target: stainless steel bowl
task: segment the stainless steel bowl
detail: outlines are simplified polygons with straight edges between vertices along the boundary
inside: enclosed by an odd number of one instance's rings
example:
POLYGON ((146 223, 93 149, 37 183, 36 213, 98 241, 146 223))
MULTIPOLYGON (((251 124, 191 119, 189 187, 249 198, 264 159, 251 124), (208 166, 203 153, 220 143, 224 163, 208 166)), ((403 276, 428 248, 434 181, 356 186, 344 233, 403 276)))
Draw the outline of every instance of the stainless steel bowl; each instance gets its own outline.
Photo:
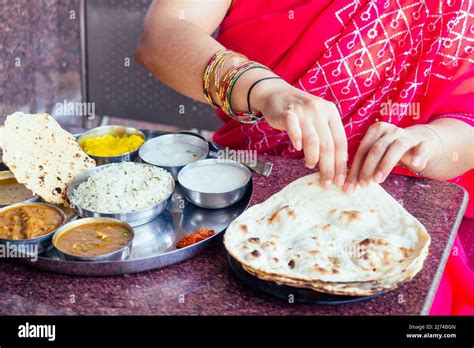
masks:
POLYGON ((80 219, 66 224, 56 231, 52 239, 52 243, 58 252, 59 256, 69 261, 113 261, 126 260, 130 256, 134 235, 134 230, 130 225, 120 220, 108 218, 86 218, 84 219, 80 219), (94 223, 106 223, 106 222, 118 224, 125 228, 131 235, 130 241, 123 247, 111 253, 90 257, 74 255, 63 251, 57 247, 56 243, 59 237, 64 233, 79 226, 94 223))
MULTIPOLYGON (((110 125, 108 126, 103 126, 92 129, 83 133, 79 136, 77 140, 80 146, 82 147, 82 143, 85 139, 90 138, 97 137, 105 135, 114 135, 118 136, 129 135, 136 135, 140 136, 144 140, 146 140, 144 133, 137 129, 132 127, 128 127, 116 125, 110 125)), ((105 157, 100 156, 88 155, 95 160, 97 165, 101 165, 105 164, 132 161, 134 161, 137 157, 140 146, 138 148, 131 152, 122 155, 105 157)))
POLYGON ((176 134, 182 134, 194 136, 199 138, 207 142, 206 138, 202 135, 193 131, 189 130, 183 130, 173 133, 176 134))
POLYGON ((12 249, 13 246, 17 251, 22 250, 26 252, 30 251, 30 249, 37 248, 36 251, 38 255, 52 247, 51 240, 54 234, 65 222, 67 218, 64 212, 57 206, 51 204, 45 203, 34 203, 19 203, 5 207, 0 209, 0 213, 3 213, 11 209, 16 208, 23 206, 37 206, 35 205, 47 206, 53 209, 58 212, 61 216, 63 220, 62 224, 58 226, 58 228, 46 234, 39 237, 28 239, 20 240, 4 239, 0 238, 0 244, 4 245, 8 248, 12 249))
POLYGON ((178 175, 178 182, 185 198, 192 203, 200 207, 210 209, 221 209, 232 205, 239 201, 244 195, 250 183, 251 178, 251 174, 248 168, 239 162, 223 159, 207 159, 192 163, 183 168, 178 175), (247 181, 241 186, 233 190, 227 192, 213 193, 201 192, 188 188, 182 184, 180 180, 185 173, 198 166, 205 166, 212 164, 229 164, 240 168, 247 174, 247 181))
MULTIPOLYGON (((8 170, 4 170, 6 171, 0 171, 0 182, 3 180, 13 179, 15 178, 12 172, 8 170)), ((36 195, 31 198, 27 200, 6 205, 1 205, 0 203, 0 208, 7 207, 8 207, 14 204, 24 203, 37 202, 40 200, 40 197, 36 195)))
MULTIPOLYGON (((167 206, 170 200, 171 194, 161 202, 148 208, 137 211, 122 213, 106 213, 90 211, 78 205, 74 197, 74 191, 81 183, 87 181, 92 174, 115 164, 109 164, 91 169, 75 177, 72 182, 68 185, 67 192, 68 199, 72 208, 73 208, 80 217, 100 217, 116 219, 123 221, 134 227, 137 226, 142 225, 155 219, 167 206)), ((148 166, 148 164, 138 163, 134 163, 135 165, 148 166)))
POLYGON ((198 161, 207 157, 209 152, 209 144, 205 140, 198 136, 187 134, 173 133, 175 134, 168 134, 159 136, 151 139, 145 142, 142 146, 139 151, 139 155, 142 162, 157 166, 162 168, 170 172, 176 181, 179 171, 188 163, 178 166, 164 166, 149 160, 149 156, 147 156, 147 152, 152 151, 159 145, 168 144, 172 144, 178 142, 182 142, 190 144, 198 147, 204 151, 204 155, 200 158, 196 158, 192 163, 198 161))

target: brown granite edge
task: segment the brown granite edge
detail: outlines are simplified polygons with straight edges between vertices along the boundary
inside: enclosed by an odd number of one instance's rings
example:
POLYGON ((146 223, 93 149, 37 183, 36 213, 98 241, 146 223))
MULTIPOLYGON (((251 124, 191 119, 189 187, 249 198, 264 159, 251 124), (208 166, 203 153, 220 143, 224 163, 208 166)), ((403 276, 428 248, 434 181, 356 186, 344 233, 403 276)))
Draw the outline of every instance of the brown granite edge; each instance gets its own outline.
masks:
POLYGON ((460 225, 467 207, 469 199, 469 195, 466 189, 459 185, 452 183, 452 185, 458 186, 462 190, 464 194, 462 203, 459 209, 448 239, 439 263, 433 280, 429 289, 424 302, 420 315, 428 316, 432 305, 440 283, 446 265, 453 246, 460 225))

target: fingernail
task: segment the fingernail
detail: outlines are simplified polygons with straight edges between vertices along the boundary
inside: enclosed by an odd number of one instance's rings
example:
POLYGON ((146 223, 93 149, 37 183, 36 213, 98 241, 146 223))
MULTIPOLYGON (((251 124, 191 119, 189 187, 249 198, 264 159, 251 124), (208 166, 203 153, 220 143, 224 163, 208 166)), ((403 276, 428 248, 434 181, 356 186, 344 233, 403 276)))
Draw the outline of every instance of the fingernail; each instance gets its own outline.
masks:
POLYGON ((354 191, 355 187, 355 185, 351 183, 347 184, 345 187, 345 192, 349 194, 350 194, 354 191))
POLYGON ((331 186, 333 182, 331 181, 333 180, 325 180, 324 183, 324 187, 327 188, 331 186))
POLYGON ((302 145, 301 141, 297 141, 295 144, 295 148, 298 152, 299 151, 302 149, 302 145))
POLYGON ((341 174, 337 176, 336 181, 338 186, 341 187, 344 185, 345 179, 346 178, 345 175, 341 174))
POLYGON ((368 184, 366 181, 362 180, 360 180, 359 183, 361 187, 366 187, 368 184))
POLYGON ((414 156, 412 159, 411 164, 414 166, 419 166, 421 163, 421 157, 419 156, 414 156))
POLYGON ((374 177, 374 181, 378 183, 381 183, 383 179, 384 175, 382 171, 377 171, 374 177))
POLYGON ((311 165, 307 163, 306 162, 306 167, 310 169, 312 169, 316 166, 315 165, 311 165))

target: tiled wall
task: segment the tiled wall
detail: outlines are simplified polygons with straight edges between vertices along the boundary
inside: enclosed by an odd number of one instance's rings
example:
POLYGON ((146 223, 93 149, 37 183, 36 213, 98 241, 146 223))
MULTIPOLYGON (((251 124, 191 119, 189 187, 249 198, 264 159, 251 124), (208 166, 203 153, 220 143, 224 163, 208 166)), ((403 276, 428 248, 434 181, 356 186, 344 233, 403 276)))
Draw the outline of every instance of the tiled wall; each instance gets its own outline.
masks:
MULTIPOLYGON (((81 102, 83 98, 81 91, 80 0, 0 0, 0 126, 6 116, 16 111, 33 113, 46 112, 52 114, 67 130, 74 131, 83 125, 83 116, 75 116, 70 113, 66 116, 60 116, 55 112, 57 105, 65 100, 69 103, 81 102)), ((160 122, 159 118, 145 122, 135 120, 132 112, 129 117, 115 118, 110 116, 108 124, 121 124, 149 129, 158 129, 170 131, 191 127, 184 125, 171 125, 166 122, 160 122)), ((121 11, 114 11, 111 13, 124 15, 132 0, 122 2, 91 0, 102 7, 120 5, 121 11)), ((100 119, 96 118, 88 123, 89 128, 98 125, 100 119)), ((146 10, 148 0, 143 0, 136 5, 146 10)), ((192 127, 209 129, 197 123, 192 127)), ((190 117, 198 119, 195 111, 190 117)), ((216 117, 211 109, 211 117, 216 117)))
POLYGON ((52 112, 55 104, 64 100, 75 102, 81 100, 80 59, 80 7, 79 0, 0 0, 0 116, 5 116, 15 111, 34 112, 52 112))

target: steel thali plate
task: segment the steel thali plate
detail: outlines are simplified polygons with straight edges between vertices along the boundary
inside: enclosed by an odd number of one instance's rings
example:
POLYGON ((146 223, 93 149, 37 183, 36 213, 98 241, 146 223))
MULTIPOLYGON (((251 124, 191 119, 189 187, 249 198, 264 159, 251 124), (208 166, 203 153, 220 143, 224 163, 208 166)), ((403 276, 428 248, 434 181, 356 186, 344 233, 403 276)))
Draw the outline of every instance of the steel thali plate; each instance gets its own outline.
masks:
POLYGON ((22 261, 36 268, 57 273, 85 276, 106 276, 141 272, 160 268, 186 260, 197 255, 217 239, 233 220, 247 208, 252 195, 252 185, 250 185, 243 198, 236 204, 227 208, 215 210, 204 209, 193 205, 185 200, 177 187, 168 206, 156 219, 148 223, 134 228, 135 234, 130 256, 127 260, 120 261, 86 262, 61 260, 54 248, 40 255, 37 260, 22 259, 22 261), (182 249, 176 249, 175 245, 185 235, 196 231, 202 227, 213 229, 216 233, 212 237, 182 249))
MULTIPOLYGON (((135 273, 156 269, 171 265, 185 260, 194 257, 218 239, 231 222, 247 209, 253 193, 252 179, 246 192, 240 201, 229 207, 215 210, 200 208, 186 201, 177 184, 166 209, 154 220, 146 224, 134 227, 135 235, 133 242, 130 256, 127 260, 119 261, 86 262, 76 261, 62 260, 54 248, 39 255, 37 259, 18 259, 22 262, 35 268, 57 273, 81 276, 106 276, 135 273), (181 249, 176 249, 176 243, 185 236, 203 227, 214 230, 215 234, 210 238, 181 249)), ((159 132, 146 132, 147 138, 164 134, 159 132)))

